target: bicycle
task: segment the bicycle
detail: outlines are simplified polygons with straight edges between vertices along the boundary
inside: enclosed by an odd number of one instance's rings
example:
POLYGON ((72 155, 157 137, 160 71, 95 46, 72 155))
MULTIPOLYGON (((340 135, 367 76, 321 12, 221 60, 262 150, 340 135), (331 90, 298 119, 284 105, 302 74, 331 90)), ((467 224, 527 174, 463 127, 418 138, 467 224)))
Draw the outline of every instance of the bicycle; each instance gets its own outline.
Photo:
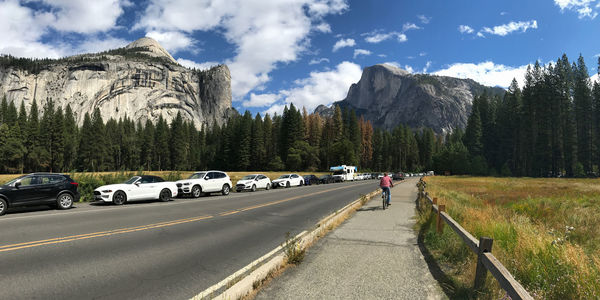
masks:
POLYGON ((384 190, 382 192, 382 206, 384 211, 389 205, 387 201, 387 195, 388 191, 384 190))

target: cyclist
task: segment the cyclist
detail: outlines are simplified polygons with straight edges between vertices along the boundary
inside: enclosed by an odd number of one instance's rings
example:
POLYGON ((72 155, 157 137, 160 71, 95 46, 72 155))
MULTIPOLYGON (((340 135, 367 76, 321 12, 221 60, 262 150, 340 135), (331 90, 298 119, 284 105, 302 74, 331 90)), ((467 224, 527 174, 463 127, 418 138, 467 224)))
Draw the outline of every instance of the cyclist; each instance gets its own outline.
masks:
POLYGON ((394 186, 391 178, 389 177, 387 172, 386 172, 380 181, 380 186, 382 190, 382 192, 387 192, 387 204, 388 206, 392 204, 390 204, 391 196, 390 187, 392 187, 394 186))

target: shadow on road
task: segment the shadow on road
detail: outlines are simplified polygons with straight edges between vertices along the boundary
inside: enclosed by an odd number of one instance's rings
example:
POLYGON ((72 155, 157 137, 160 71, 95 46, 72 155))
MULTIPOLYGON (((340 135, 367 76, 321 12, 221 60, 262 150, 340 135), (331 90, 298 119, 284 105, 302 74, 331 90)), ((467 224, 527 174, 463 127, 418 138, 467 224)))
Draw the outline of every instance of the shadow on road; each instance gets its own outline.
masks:
POLYGON ((357 212, 372 211, 383 210, 381 205, 377 205, 379 206, 375 206, 363 207, 361 208, 356 210, 357 212))

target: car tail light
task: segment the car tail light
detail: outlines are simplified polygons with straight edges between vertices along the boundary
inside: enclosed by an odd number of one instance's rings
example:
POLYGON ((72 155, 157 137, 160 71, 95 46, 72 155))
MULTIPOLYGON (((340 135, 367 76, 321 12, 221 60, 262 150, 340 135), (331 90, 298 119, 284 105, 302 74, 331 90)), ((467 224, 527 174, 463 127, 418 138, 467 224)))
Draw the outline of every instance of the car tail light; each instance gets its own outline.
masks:
POLYGON ((75 186, 78 187, 78 183, 76 182, 70 182, 70 184, 75 186))

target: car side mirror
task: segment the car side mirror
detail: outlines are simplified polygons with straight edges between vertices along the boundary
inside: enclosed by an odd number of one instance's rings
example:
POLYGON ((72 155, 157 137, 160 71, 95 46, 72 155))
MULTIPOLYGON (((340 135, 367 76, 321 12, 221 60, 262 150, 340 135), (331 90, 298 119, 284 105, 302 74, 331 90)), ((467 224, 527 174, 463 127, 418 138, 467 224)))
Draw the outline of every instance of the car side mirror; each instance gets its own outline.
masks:
POLYGON ((140 183, 139 181, 137 182, 134 183, 134 184, 139 187, 140 183))
POLYGON ((17 182, 16 182, 14 186, 16 186, 14 187, 18 189, 21 185, 21 182, 19 181, 17 182))
POLYGON ((204 177, 204 180, 209 180, 209 178, 208 177, 204 177))

